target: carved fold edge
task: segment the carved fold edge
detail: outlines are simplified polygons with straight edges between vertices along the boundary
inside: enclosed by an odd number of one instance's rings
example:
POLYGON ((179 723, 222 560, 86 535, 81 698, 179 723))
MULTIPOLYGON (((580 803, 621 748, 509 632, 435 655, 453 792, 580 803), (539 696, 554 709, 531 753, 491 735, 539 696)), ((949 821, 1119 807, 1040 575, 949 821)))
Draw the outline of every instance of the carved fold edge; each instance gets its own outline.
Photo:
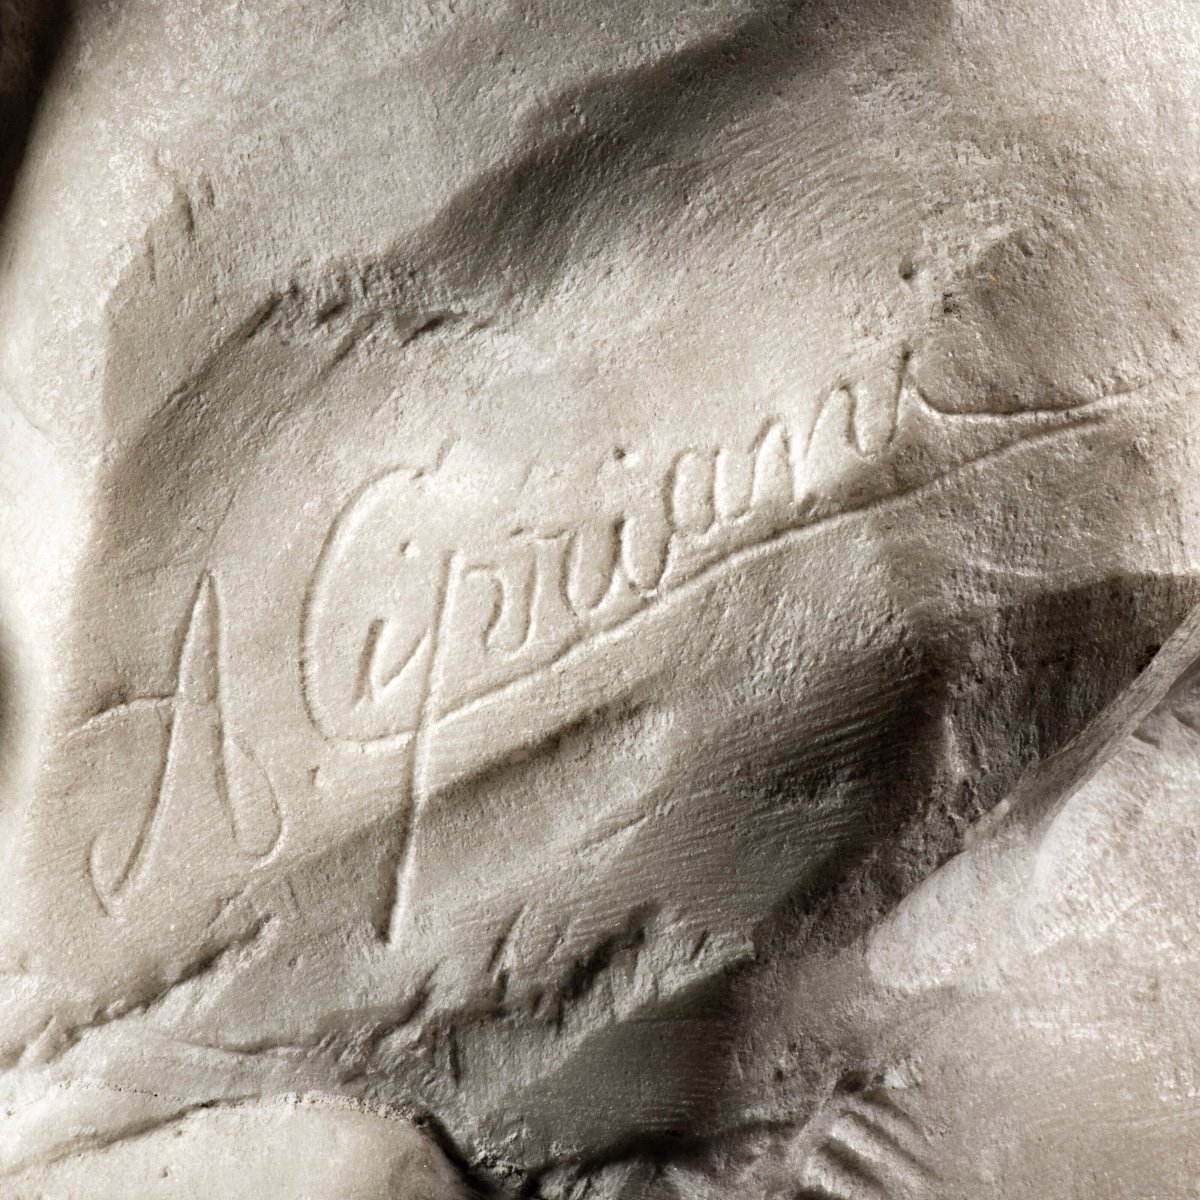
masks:
POLYGON ((1069 801, 1114 755, 1125 737, 1134 732, 1171 693, 1192 683, 1200 672, 1200 604, 1192 609, 1134 681, 1064 746, 1026 772, 1006 798, 974 826, 967 845, 972 845, 997 834, 1019 830, 1030 836, 1046 828, 1069 801))

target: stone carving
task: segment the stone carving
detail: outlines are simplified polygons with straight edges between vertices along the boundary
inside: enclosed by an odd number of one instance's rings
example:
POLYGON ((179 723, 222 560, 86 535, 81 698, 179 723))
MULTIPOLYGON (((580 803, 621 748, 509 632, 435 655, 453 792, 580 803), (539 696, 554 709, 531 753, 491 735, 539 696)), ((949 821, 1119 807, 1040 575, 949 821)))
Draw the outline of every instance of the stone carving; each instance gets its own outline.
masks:
MULTIPOLYGON (((877 464, 877 479, 861 482, 853 499, 823 495, 806 481, 818 429, 827 422, 838 431, 837 409, 845 421, 823 457, 875 458, 902 433, 928 438, 941 420, 987 427, 983 449, 967 450, 967 464, 1033 437, 1074 428, 1104 412, 1105 399, 1072 408, 1028 413, 942 414, 908 381, 908 352, 903 355, 880 449, 867 452, 860 443, 859 404, 850 388, 842 387, 819 402, 809 431, 801 438, 776 419, 767 423, 744 454, 722 447, 676 453, 662 478, 650 481, 650 501, 640 510, 618 512, 573 528, 519 528, 484 544, 499 543, 494 558, 478 561, 460 549, 422 548, 412 514, 423 506, 413 493, 436 486, 424 470, 398 466, 358 490, 336 518, 320 554, 305 605, 302 658, 306 706, 314 725, 331 740, 373 746, 420 737, 423 716, 435 722, 559 662, 577 647, 598 639, 712 570, 736 569, 740 557, 811 527, 938 483, 947 467, 902 483, 877 464), (380 573, 380 587, 395 592, 396 614, 370 616, 363 631, 345 617, 339 589, 361 604, 361 558, 390 542, 396 563, 380 573), (438 679, 446 656, 462 660, 454 679, 438 679), (434 695, 439 682, 449 695, 434 695)), ((596 484, 584 479, 580 491, 596 484)))
POLYGON ((727 0, 626 6, 441 4, 67 5, 0 3, 0 963, 0 1200, 332 1195, 622 1200, 1188 1197, 1194 1195, 1200 944, 1193 810, 1200 773, 1200 431, 1197 414, 1200 15, 1186 2, 979 4, 727 0))
POLYGON ((136 754, 157 735, 163 746, 154 787, 141 812, 135 814, 135 832, 127 847, 108 853, 102 837, 96 838, 89 856, 89 875, 99 903, 109 914, 133 880, 159 837, 170 835, 158 827, 169 823, 172 805, 207 798, 217 803, 236 847, 250 858, 264 858, 275 847, 281 832, 279 804, 266 773, 226 722, 223 693, 222 616, 216 579, 206 574, 198 585, 177 662, 175 687, 171 695, 139 697, 104 710, 81 726, 81 734, 100 734, 107 725, 133 726, 132 745, 136 754))

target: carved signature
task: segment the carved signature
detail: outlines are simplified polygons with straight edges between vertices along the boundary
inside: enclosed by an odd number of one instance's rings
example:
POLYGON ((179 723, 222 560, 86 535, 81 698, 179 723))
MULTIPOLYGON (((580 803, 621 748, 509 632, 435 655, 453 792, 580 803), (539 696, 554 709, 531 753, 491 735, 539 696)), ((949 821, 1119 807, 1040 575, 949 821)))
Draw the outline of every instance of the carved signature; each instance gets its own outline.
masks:
POLYGON ((223 690, 222 615, 217 581, 212 574, 204 574, 197 587, 176 663, 174 690, 167 695, 141 697, 106 709, 81 727, 84 732, 114 725, 124 726, 136 738, 139 726, 157 728, 163 741, 157 781, 131 836, 99 835, 92 843, 88 859, 89 876, 102 909, 111 914, 130 891, 156 844, 165 817, 177 800, 186 804, 198 770, 202 793, 215 797, 234 844, 250 861, 267 857, 278 842, 282 825, 278 801, 267 773, 228 727, 223 690))
MULTIPOLYGON (((442 468, 393 467, 354 491, 334 519, 322 544, 302 604, 299 663, 301 699, 312 724, 333 750, 394 754, 409 817, 390 930, 405 906, 417 823, 434 787, 429 767, 438 731, 445 723, 538 678, 742 558, 828 523, 912 494, 1021 442, 1078 427, 1102 417, 1108 397, 1072 408, 1012 413, 948 413, 932 404, 910 377, 908 353, 900 357, 893 393, 872 407, 852 386, 838 386, 813 407, 806 428, 770 419, 747 449, 694 445, 678 452, 655 479, 643 480, 604 508, 583 488, 588 514, 575 520, 539 521, 474 530, 447 520, 439 490, 442 468)), ((268 773, 231 727, 224 690, 223 613, 217 577, 209 571, 199 579, 178 653, 172 691, 115 705, 87 721, 81 731, 111 730, 161 742, 157 774, 133 829, 109 827, 91 843, 88 874, 103 911, 115 912, 157 851, 170 813, 199 794, 214 797, 234 847, 249 862, 264 860, 281 841, 281 810, 268 773)))
POLYGON ((360 487, 334 520, 318 558, 305 600, 301 634, 301 679, 304 702, 313 725, 332 746, 399 755, 411 812, 395 907, 401 913, 412 865, 413 832, 433 787, 428 768, 438 728, 451 719, 547 673, 571 653, 584 652, 708 575, 785 538, 925 488, 957 470, 1023 441, 1096 420, 1105 399, 1069 409, 1000 414, 945 412, 933 405, 913 382, 906 353, 898 366, 894 394, 868 416, 855 389, 840 386, 818 405, 806 430, 769 420, 747 450, 689 448, 676 455, 654 487, 635 490, 639 503, 571 524, 522 526, 494 540, 441 544, 435 531, 437 472, 398 467, 360 487), (940 463, 926 453, 915 470, 897 465, 906 445, 950 447, 940 463))
POLYGON ((400 748, 418 735, 422 719, 439 721, 552 665, 571 649, 617 628, 715 567, 784 535, 896 498, 1017 441, 1089 420, 1099 401, 1073 409, 1011 414, 947 413, 933 407, 911 380, 907 354, 898 369, 895 393, 869 431, 855 390, 841 386, 825 398, 805 431, 771 419, 745 452, 722 447, 683 449, 633 505, 551 525, 520 525, 509 533, 468 543, 469 533, 437 534, 435 472, 401 466, 385 472, 354 493, 333 522, 319 555, 305 600, 301 634, 302 695, 312 723, 330 743, 383 750, 400 748), (927 428, 953 420, 977 435, 974 451, 946 464, 925 462, 906 478, 889 460, 905 427, 925 426, 924 446, 935 442, 927 428), (830 449, 860 464, 856 472, 831 456, 830 449))

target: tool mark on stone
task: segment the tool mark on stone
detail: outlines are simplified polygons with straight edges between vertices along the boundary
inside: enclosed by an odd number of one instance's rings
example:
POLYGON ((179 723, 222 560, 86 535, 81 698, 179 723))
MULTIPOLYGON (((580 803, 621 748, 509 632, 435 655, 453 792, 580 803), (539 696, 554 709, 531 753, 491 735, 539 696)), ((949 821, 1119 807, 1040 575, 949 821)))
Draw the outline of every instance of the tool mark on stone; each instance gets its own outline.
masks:
POLYGON ((235 337, 244 342, 248 342, 262 332, 279 309, 283 299, 282 295, 278 293, 272 293, 254 309, 235 333, 235 337))
POLYGON ((375 618, 370 624, 364 645, 352 702, 355 709, 366 703, 374 704, 385 700, 428 646, 430 639, 430 631, 425 631, 414 639, 405 652, 396 657, 390 667, 385 667, 381 661, 391 624, 382 618, 375 618))
MULTIPOLYGON (((447 440, 440 447, 431 465, 392 467, 374 476, 358 487, 343 506, 325 534, 317 554, 316 565, 301 598, 299 669, 300 697, 309 720, 326 741, 337 742, 337 738, 322 716, 314 694, 313 683, 314 664, 317 660, 313 634, 314 615, 317 605, 317 596, 323 585, 326 568, 344 524, 354 512, 357 505, 379 484, 394 477, 405 477, 416 483, 438 472, 453 449, 454 440, 447 440)), ((415 731, 407 730, 386 739, 395 747, 403 746, 412 741, 415 731)), ((408 546, 401 548, 407 556, 408 546)), ((431 651, 430 657, 431 661, 436 651, 431 651)), ((360 681, 362 663, 360 658, 360 681)))
POLYGON ((1155 375, 1141 382, 1118 385, 1102 391, 1098 396, 1074 405, 1056 406, 1052 405, 1012 407, 1003 406, 961 411, 938 405, 919 389, 915 389, 917 397, 925 409, 933 415, 947 419, 972 419, 980 423, 1004 424, 1023 417, 1068 417, 1079 410, 1093 408, 1107 401, 1142 394, 1161 381, 1162 375, 1155 375))
POLYGON ((804 1162, 799 1176, 802 1188, 798 1195, 820 1196, 829 1200, 854 1200, 869 1197, 873 1200, 895 1200, 928 1196, 939 1178, 929 1163, 929 1142, 921 1128, 880 1086, 865 1092, 852 1092, 834 1098, 827 1128, 804 1162))
MULTIPOLYGON (((510 588, 499 563, 476 563, 464 569, 467 578, 482 578, 488 583, 491 595, 492 609, 482 632, 482 641, 488 652, 502 648, 499 644, 501 640, 500 630, 515 601, 509 592, 517 592, 529 596, 536 582, 532 563, 524 574, 521 589, 510 588)), ((517 655, 529 645, 533 632, 533 604, 531 599, 521 607, 525 617, 515 631, 510 631, 508 639, 512 644, 505 648, 509 654, 517 655)))
POLYGON ((153 790, 127 849, 105 870, 104 834, 97 834, 88 849, 88 880, 103 911, 111 916, 134 882, 161 835, 164 813, 178 785, 179 759, 188 747, 207 742, 205 758, 211 771, 211 789, 237 849, 256 861, 269 856, 282 836, 282 814, 269 774, 246 743, 228 727, 223 689, 223 618, 218 582, 212 573, 204 574, 196 587, 176 662, 174 690, 170 694, 139 697, 101 711, 79 728, 84 733, 145 712, 158 714, 165 733, 165 743, 153 790))
POLYGON ((413 732, 412 750, 408 758, 409 774, 407 791, 409 796, 408 828, 405 834, 395 884, 395 896, 383 933, 383 941, 391 946, 398 918, 405 911, 415 862, 415 849, 420 822, 428 795, 428 760, 435 716, 436 686, 435 674, 439 667, 440 651, 444 641, 446 615, 449 610, 450 592, 459 558, 456 551, 442 557, 433 608, 432 635, 427 670, 422 674, 417 725, 413 732))
MULTIPOLYGON (((840 401, 845 411, 842 438, 844 444, 860 459, 872 459, 893 444, 898 434, 905 394, 911 390, 921 402, 926 399, 917 387, 911 386, 910 369, 914 355, 910 347, 903 346, 899 354, 895 385, 888 398, 883 417, 883 436, 878 445, 869 444, 864 433, 862 415, 864 404, 859 385, 846 379, 820 398, 803 442, 803 452, 806 457, 810 454, 819 428, 840 401)), ((966 415, 930 409, 945 417, 966 415)))
POLYGON ((623 819, 603 830, 595 833, 578 846, 578 853, 584 854, 603 849, 615 841, 623 843, 651 820, 652 813, 644 813, 623 819))
POLYGON ((356 319, 349 330, 345 333, 334 347, 328 358, 316 375, 316 382, 324 382, 337 368, 370 333, 381 319, 373 314, 367 314, 356 319))
POLYGON ((523 903, 514 912, 494 941, 485 966, 485 973, 495 977, 499 972, 505 955, 513 939, 514 933, 529 907, 527 903, 523 903))
POLYGON ((463 1079, 462 1063, 456 1028, 451 1024, 445 1031, 444 1040, 447 1067, 452 1081, 455 1087, 461 1087, 463 1079))
POLYGON ((715 488, 716 456, 719 450, 704 454, 690 448, 677 454, 672 461, 664 480, 664 492, 663 503, 670 527, 685 535, 702 537, 710 533, 717 524, 715 488))
POLYGON ((833 1134, 862 1157, 885 1159, 899 1172, 907 1171, 923 1178, 931 1173, 926 1160, 894 1130, 895 1116, 883 1112, 876 1106, 869 1111, 850 1110, 834 1125, 833 1134))

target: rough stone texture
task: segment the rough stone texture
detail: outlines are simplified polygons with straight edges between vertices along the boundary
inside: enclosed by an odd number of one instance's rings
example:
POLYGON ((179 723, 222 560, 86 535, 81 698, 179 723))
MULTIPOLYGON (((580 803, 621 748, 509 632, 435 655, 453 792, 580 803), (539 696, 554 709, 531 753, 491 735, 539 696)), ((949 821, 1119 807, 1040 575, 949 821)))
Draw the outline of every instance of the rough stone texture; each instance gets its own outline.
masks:
POLYGON ((495 1192, 564 1200, 1192 1197, 1198 1172, 1200 695, 1189 668, 1200 652, 1200 414, 1200 10, 1189 0, 810 0, 788 4, 473 0, 0 3, 0 1197, 452 1197, 495 1192))

